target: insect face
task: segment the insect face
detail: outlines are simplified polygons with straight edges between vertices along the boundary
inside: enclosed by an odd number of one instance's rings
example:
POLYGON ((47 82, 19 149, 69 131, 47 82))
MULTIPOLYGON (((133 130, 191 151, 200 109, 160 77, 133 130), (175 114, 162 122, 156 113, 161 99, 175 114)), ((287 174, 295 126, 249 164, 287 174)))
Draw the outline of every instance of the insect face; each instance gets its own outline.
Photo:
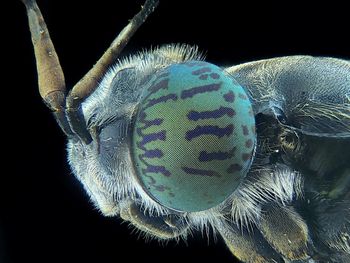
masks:
POLYGON ((178 64, 174 64, 157 73, 148 83, 139 107, 133 132, 132 152, 134 163, 139 180, 148 194, 157 202, 171 209, 189 212, 206 210, 218 205, 231 195, 245 176, 252 162, 255 143, 255 122, 250 102, 243 88, 239 85, 219 67, 202 61, 189 61, 178 64))
POLYGON ((106 216, 117 216, 129 222, 148 237, 164 240, 185 238, 195 231, 212 232, 221 236, 231 252, 244 262, 349 262, 350 196, 349 164, 350 112, 348 96, 350 89, 350 64, 348 60, 302 56, 289 56, 255 61, 223 69, 204 61, 196 48, 185 45, 170 45, 142 52, 124 59, 117 59, 130 38, 158 5, 159 0, 146 0, 140 11, 121 32, 97 63, 72 89, 67 96, 63 73, 43 18, 35 0, 22 0, 26 6, 37 63, 40 94, 53 111, 58 123, 68 138, 68 159, 74 174, 82 184, 97 208, 106 216))

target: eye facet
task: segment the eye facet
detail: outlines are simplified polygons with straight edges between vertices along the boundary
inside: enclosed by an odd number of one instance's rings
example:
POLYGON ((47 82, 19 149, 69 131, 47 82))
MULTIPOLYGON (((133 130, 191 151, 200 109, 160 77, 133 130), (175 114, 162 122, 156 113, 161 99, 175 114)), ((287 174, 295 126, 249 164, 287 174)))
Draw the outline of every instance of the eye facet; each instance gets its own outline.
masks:
POLYGON ((136 172, 139 181, 150 197, 162 205, 174 210, 190 212, 206 210, 220 204, 232 194, 244 177, 249 169, 253 158, 256 138, 255 131, 255 120, 250 101, 243 88, 231 77, 220 68, 212 64, 201 61, 189 61, 184 63, 171 65, 153 77, 148 83, 143 95, 133 128, 132 149, 132 154, 136 172))

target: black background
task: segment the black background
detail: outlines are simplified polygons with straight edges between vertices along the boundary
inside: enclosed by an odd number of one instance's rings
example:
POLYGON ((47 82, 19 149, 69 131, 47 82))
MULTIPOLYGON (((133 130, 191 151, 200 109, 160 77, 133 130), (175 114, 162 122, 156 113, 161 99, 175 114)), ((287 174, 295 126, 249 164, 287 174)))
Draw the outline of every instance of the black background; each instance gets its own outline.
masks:
MULTIPOLYGON (((103 217, 93 208, 81 186, 74 178, 66 164, 65 139, 48 110, 42 103, 37 90, 34 57, 24 7, 18 1, 5 1, 7 5, 2 5, 2 56, 2 121, 1 125, 3 152, 0 182, 0 262, 111 262, 126 261, 135 262, 194 261, 234 262, 233 257, 220 239, 215 243, 212 237, 208 241, 199 234, 188 239, 188 244, 171 242, 162 246, 156 241, 146 243, 125 223, 118 219, 103 217)), ((278 4, 269 5, 235 1, 199 1, 161 0, 160 6, 132 39, 124 53, 126 55, 142 49, 166 43, 185 43, 198 45, 207 55, 207 60, 220 65, 236 64, 264 58, 287 55, 304 54, 350 58, 349 24, 345 6, 334 1, 309 7, 292 1, 282 1, 278 4)), ((67 0, 53 1, 43 0, 38 2, 45 17, 65 74, 67 87, 72 87, 95 62, 126 23, 139 9, 142 1, 100 1, 67 0)))

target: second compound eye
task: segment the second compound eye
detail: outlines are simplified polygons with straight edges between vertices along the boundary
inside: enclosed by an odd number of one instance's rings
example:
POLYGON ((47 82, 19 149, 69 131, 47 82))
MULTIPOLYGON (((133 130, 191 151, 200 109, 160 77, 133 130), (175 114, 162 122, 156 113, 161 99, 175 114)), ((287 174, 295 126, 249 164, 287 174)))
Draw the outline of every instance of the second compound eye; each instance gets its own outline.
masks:
POLYGON ((147 193, 156 201, 162 205, 174 210, 190 212, 207 210, 221 203, 231 195, 245 176, 252 162, 256 139, 255 132, 255 120, 250 101, 243 88, 232 79, 227 73, 217 66, 201 61, 191 61, 172 65, 160 72, 150 80, 144 92, 133 129, 132 142, 132 155, 138 179, 147 193))
POLYGON ((104 124, 104 126, 99 128, 98 141, 98 150, 99 154, 98 155, 101 163, 103 163, 105 167, 109 167, 113 170, 117 170, 119 163, 115 161, 122 158, 123 151, 125 152, 122 147, 127 147, 127 137, 129 126, 129 118, 117 118, 104 124))

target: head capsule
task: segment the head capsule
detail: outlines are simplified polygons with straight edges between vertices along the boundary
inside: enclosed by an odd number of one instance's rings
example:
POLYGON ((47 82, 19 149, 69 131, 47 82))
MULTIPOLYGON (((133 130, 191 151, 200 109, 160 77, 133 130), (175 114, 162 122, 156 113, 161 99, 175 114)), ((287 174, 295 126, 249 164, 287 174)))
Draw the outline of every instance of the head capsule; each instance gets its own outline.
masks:
POLYGON ((201 61, 188 61, 183 63, 170 65, 154 76, 148 83, 144 91, 133 128, 132 147, 132 155, 138 179, 150 197, 162 205, 174 210, 190 212, 206 210, 220 204, 233 193, 247 173, 253 160, 256 139, 254 114, 248 96, 242 87, 222 69, 212 64, 201 61))

